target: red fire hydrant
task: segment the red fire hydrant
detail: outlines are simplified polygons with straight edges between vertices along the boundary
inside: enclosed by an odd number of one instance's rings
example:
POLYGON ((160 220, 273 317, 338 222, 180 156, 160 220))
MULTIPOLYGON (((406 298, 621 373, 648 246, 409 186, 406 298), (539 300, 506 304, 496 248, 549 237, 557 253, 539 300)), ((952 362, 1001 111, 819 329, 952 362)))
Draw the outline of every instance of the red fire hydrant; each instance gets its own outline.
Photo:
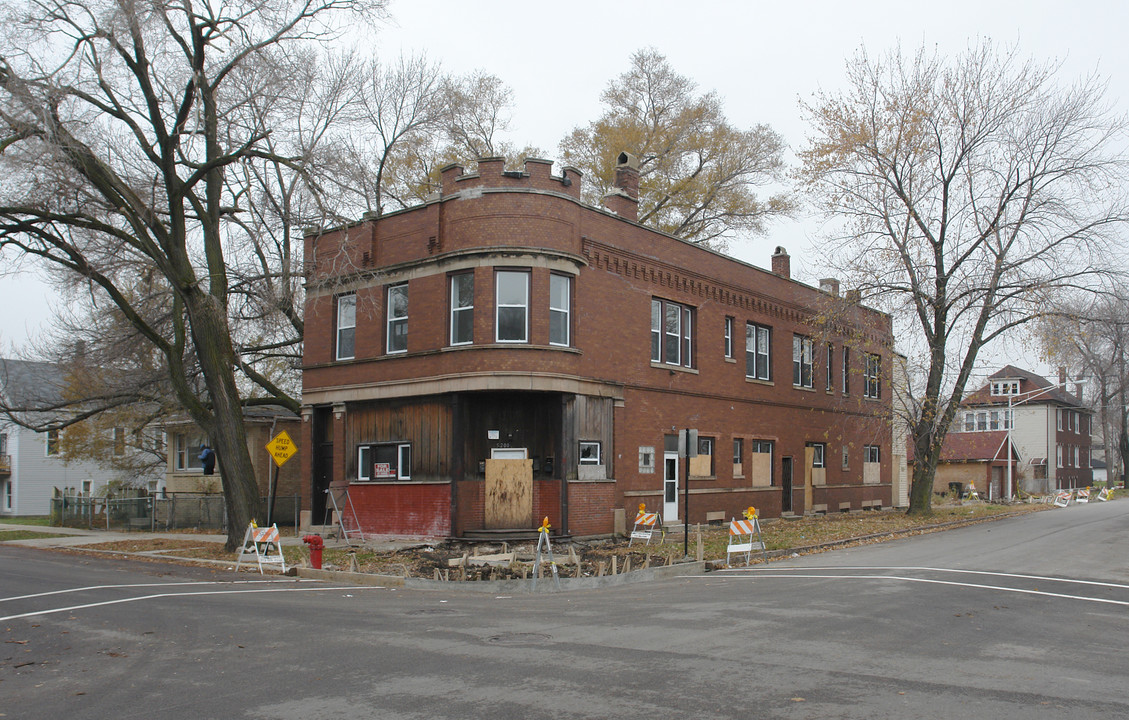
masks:
POLYGON ((311 567, 315 569, 322 569, 322 555, 324 546, 324 542, 322 537, 318 535, 305 535, 302 539, 309 547, 310 559, 311 567))

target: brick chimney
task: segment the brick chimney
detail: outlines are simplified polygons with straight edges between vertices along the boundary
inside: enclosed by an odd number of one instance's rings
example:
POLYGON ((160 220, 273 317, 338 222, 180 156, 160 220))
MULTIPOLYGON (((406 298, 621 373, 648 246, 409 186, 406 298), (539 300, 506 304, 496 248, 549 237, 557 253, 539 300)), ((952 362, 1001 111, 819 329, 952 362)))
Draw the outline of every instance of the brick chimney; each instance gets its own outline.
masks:
POLYGON ((1067 383, 1067 377, 1066 368, 1061 365, 1058 369, 1058 385, 1064 389, 1067 383))
POLYGON ((790 257, 783 246, 777 246, 771 260, 771 269, 773 273, 784 278, 790 278, 790 257))
POLYGON ((613 185, 614 189, 602 198, 604 207, 622 217, 632 221, 638 221, 639 184, 640 176, 638 159, 629 153, 621 152, 617 158, 613 185))
POLYGON ((838 298, 840 291, 840 284, 839 280, 832 278, 827 278, 819 280, 819 286, 820 290, 838 298))

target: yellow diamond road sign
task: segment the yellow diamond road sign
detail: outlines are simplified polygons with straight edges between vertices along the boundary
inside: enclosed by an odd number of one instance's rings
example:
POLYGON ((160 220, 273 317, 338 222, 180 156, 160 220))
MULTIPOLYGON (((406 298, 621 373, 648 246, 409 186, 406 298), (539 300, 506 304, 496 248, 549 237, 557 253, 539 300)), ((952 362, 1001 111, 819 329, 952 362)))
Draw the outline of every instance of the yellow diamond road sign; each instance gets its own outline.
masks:
POLYGON ((286 432, 282 431, 269 442, 266 447, 276 463, 280 467, 297 452, 297 447, 286 432))

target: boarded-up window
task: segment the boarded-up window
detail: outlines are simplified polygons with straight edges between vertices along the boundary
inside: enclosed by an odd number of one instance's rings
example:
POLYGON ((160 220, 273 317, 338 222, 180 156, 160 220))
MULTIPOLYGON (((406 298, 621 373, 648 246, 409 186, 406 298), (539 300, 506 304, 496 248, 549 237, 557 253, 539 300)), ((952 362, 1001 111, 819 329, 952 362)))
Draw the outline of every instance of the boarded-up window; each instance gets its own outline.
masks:
POLYGON ((769 441, 759 441, 755 440, 750 443, 750 471, 752 487, 768 487, 772 485, 772 470, 773 444, 769 441))
POLYGON ((689 459, 689 472, 692 477, 710 477, 714 475, 713 466, 713 458, 714 438, 699 437, 698 444, 698 456, 689 459))

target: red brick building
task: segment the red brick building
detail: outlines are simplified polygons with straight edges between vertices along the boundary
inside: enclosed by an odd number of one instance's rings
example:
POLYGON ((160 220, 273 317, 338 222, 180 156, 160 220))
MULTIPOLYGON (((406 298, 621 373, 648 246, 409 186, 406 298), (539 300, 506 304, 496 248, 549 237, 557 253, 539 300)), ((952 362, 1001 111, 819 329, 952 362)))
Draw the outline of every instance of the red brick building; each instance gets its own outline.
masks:
POLYGON ((325 488, 346 485, 362 527, 375 535, 460 536, 481 531, 535 528, 546 515, 557 532, 578 535, 608 534, 630 523, 639 505, 661 512, 666 523, 684 520, 683 492, 689 470, 689 521, 726 520, 753 504, 764 517, 891 505, 890 384, 893 342, 889 317, 840 297, 835 280, 816 290, 789 278, 789 256, 779 247, 769 272, 636 223, 638 173, 630 156, 620 155, 616 191, 598 209, 581 201, 579 172, 569 167, 555 177, 547 160, 526 160, 523 171, 505 170, 502 159, 482 159, 473 175, 454 165, 442 171, 442 192, 421 206, 306 236, 308 266, 303 401, 302 473, 315 524, 325 516, 325 488), (677 433, 685 427, 699 430, 699 456, 678 458, 677 433))

